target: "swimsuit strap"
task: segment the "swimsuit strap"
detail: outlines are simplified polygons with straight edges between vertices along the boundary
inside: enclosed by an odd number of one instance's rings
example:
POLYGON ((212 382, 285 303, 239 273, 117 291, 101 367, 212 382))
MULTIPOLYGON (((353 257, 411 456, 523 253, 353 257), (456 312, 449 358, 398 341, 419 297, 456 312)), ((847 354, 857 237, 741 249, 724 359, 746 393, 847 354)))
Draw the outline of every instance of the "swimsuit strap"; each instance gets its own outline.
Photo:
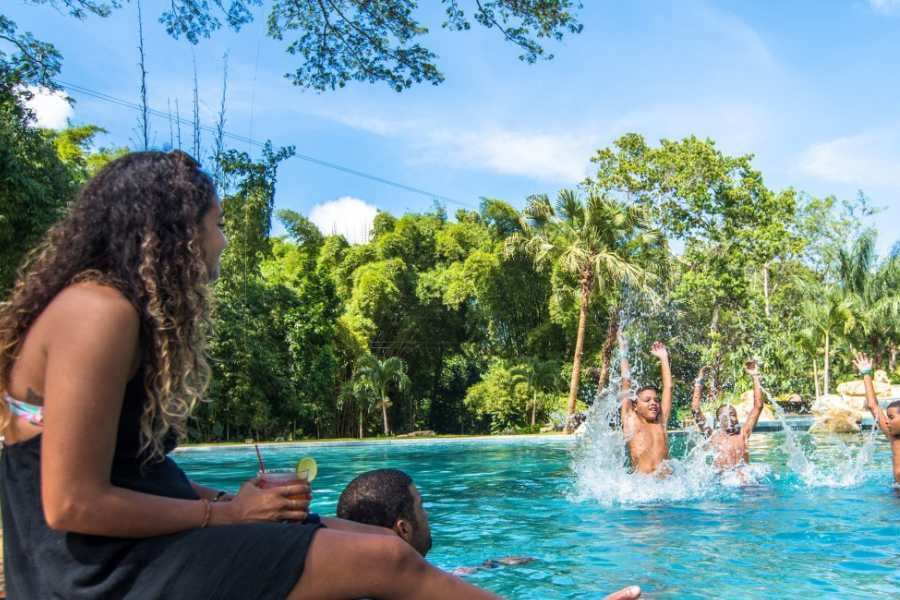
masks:
POLYGON ((43 426, 43 407, 17 400, 6 393, 4 399, 11 413, 16 416, 23 419, 32 424, 38 426, 43 426))

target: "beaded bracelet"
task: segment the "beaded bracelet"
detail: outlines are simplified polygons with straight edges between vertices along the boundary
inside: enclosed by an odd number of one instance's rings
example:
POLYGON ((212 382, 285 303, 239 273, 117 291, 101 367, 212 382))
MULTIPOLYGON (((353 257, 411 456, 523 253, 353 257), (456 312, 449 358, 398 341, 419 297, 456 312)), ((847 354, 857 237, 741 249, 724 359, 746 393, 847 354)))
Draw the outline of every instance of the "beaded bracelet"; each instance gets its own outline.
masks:
POLYGON ((871 367, 867 367, 858 371, 861 376, 870 375, 872 374, 873 370, 871 367))
POLYGON ((206 528, 209 524, 211 519, 212 507, 210 501, 204 498, 205 499, 200 499, 204 506, 204 516, 200 526, 200 528, 206 528))

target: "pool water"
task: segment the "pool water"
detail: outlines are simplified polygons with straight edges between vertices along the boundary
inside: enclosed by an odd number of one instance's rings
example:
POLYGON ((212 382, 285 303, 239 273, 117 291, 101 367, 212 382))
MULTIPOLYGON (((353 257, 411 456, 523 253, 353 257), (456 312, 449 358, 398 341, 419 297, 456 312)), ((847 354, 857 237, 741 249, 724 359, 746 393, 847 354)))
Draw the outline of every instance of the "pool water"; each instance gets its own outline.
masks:
MULTIPOLYGON (((648 598, 900 598, 900 495, 891 486, 889 447, 880 434, 865 453, 864 436, 799 437, 817 477, 795 473, 785 433, 753 435, 750 452, 759 472, 758 483, 742 487, 703 477, 699 485, 682 486, 678 495, 666 489, 631 503, 620 487, 647 488, 631 474, 611 491, 602 473, 587 487, 577 477, 591 479, 578 443, 565 437, 466 441, 441 441, 335 446, 282 446, 261 448, 269 468, 291 466, 301 455, 314 455, 320 470, 314 485, 314 511, 333 516, 340 491, 357 474, 374 468, 395 467, 410 473, 422 493, 431 522, 434 545, 428 560, 447 570, 509 555, 526 555, 536 559, 529 564, 478 571, 466 579, 511 599, 595 598, 626 585, 639 584, 648 598)), ((256 472, 256 458, 252 447, 179 451, 174 457, 194 480, 212 486, 233 489, 256 472)), ((673 455, 683 455, 691 442, 673 443, 673 455)))

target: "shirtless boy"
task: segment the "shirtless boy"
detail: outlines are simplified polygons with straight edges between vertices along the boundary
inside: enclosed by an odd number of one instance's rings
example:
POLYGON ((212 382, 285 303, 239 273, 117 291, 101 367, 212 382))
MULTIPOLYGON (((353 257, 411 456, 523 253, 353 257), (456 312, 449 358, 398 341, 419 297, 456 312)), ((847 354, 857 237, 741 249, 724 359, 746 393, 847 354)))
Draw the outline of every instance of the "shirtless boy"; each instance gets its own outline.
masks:
POLYGON ((641 387, 633 397, 630 393, 630 366, 624 357, 620 366, 622 400, 620 408, 620 415, 634 470, 643 474, 655 474, 662 477, 671 474, 671 469, 665 462, 669 455, 667 435, 667 424, 671 413, 672 397, 672 379, 667 350, 661 342, 655 341, 651 348, 651 354, 657 357, 660 362, 662 379, 662 389, 661 396, 657 388, 650 386, 641 387))
POLYGON ((890 442, 892 454, 892 468, 895 485, 900 485, 900 400, 891 402, 883 412, 877 400, 872 377, 873 369, 872 361, 863 353, 858 353, 853 362, 863 379, 865 388, 867 406, 878 426, 890 442))
POLYGON ((706 419, 700 409, 700 402, 703 386, 703 382, 707 368, 701 368, 694 383, 691 409, 696 425, 709 441, 715 452, 713 465, 720 470, 730 469, 742 464, 749 464, 750 458, 747 449, 747 442, 758 421, 763 408, 763 399, 758 366, 756 361, 750 360, 745 363, 745 369, 752 379, 753 385, 753 406, 743 426, 739 427, 736 409, 731 404, 722 404, 716 411, 716 428, 714 432, 707 424, 706 419))

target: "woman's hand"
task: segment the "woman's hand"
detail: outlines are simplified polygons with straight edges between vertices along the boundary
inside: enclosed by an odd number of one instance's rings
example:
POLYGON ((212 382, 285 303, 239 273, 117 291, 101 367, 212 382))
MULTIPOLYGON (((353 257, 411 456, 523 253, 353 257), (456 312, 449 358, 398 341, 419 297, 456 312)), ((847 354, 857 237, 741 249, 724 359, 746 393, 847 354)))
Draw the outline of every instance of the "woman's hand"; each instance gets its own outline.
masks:
POLYGON ((231 523, 255 522, 302 521, 307 518, 311 499, 310 483, 303 481, 289 485, 264 489, 259 486, 259 478, 254 478, 244 483, 234 498, 222 507, 227 508, 231 523))

